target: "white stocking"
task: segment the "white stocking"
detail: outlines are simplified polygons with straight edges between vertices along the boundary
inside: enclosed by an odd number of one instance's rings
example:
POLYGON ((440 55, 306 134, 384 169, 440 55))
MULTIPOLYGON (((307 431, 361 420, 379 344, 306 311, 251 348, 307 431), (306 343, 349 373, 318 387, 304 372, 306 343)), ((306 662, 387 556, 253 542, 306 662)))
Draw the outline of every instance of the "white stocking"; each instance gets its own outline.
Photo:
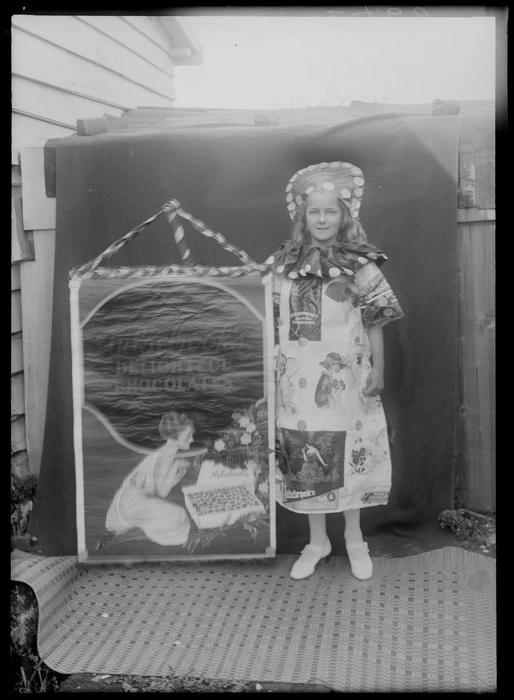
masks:
POLYGON ((322 513, 320 514, 308 514, 310 530, 310 544, 319 545, 325 544, 327 538, 326 525, 326 514, 322 513))
POLYGON ((360 509, 352 509, 344 511, 345 525, 345 530, 344 535, 347 543, 359 543, 363 542, 363 537, 360 525, 360 509))

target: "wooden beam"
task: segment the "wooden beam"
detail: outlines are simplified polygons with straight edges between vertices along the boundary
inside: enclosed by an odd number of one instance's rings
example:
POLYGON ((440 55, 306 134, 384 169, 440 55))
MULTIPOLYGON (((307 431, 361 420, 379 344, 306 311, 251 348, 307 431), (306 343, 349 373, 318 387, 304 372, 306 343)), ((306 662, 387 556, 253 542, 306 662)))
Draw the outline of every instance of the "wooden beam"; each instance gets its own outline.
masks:
POLYGON ((495 209, 495 122, 493 114, 475 115, 469 114, 463 116, 459 142, 459 171, 458 208, 495 209))
POLYGON ((468 222, 458 225, 457 247, 460 272, 459 277, 459 343, 458 347, 461 378, 461 404, 459 408, 459 419, 461 423, 461 432, 456 448, 462 459, 462 465, 457 475, 457 496, 462 506, 483 512, 495 511, 495 470, 496 466, 495 437, 495 333, 494 329, 495 301, 495 221, 468 222))
POLYGON ((11 291, 15 291, 21 289, 20 270, 19 263, 12 263, 11 266, 11 291))
POLYGON ((470 208, 457 209, 457 222, 459 223, 485 221, 495 221, 496 217, 496 209, 479 209, 474 207, 470 208))
POLYGON ((14 375, 23 371, 23 347, 22 340, 22 336, 17 334, 11 337, 11 375, 14 375))
POLYGON ((475 159, 476 163, 476 195, 477 207, 480 209, 490 209, 495 207, 495 153, 494 148, 483 147, 485 148, 477 148, 475 159))
POLYGON ((11 452, 18 452, 26 450, 26 435, 25 420, 24 416, 20 416, 16 420, 11 421, 11 452))
POLYGON ((477 207, 476 194, 476 178, 475 155, 473 148, 461 146, 459 150, 459 169, 458 192, 458 205, 459 209, 463 209, 467 207, 477 207))
POLYGON ((25 148, 21 150, 21 168, 23 195, 23 227, 27 231, 56 229, 56 200, 46 196, 44 172, 44 148, 37 147, 35 148, 25 148))
POLYGON ((23 211, 21 198, 17 197, 11 200, 12 204, 11 213, 11 264, 34 259, 34 252, 30 241, 24 229, 23 222, 23 211))
POLYGON ((21 304, 21 290, 11 290, 11 335, 22 331, 21 304))
POLYGON ((12 187, 21 187, 21 173, 20 166, 18 165, 12 165, 11 170, 11 183, 12 187))
POLYGON ((24 380, 23 373, 20 373, 11 377, 11 416, 20 415, 25 413, 24 392, 24 380))
POLYGON ((76 121, 77 133, 78 136, 92 136, 109 132, 108 131, 108 125, 105 117, 97 117, 99 118, 79 119, 76 121))
POLYGON ((25 412, 27 424, 27 448, 32 473, 39 474, 45 423, 50 353, 52 313, 53 303, 53 286, 55 243, 55 230, 40 230, 34 232, 35 261, 23 263, 21 267, 22 304, 23 360, 25 391, 25 412))

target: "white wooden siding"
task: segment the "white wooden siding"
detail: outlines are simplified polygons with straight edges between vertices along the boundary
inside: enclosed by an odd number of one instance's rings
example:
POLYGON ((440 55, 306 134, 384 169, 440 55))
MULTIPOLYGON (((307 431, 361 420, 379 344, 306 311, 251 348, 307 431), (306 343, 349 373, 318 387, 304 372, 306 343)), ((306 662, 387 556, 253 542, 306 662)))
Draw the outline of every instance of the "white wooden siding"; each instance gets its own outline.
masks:
MULTIPOLYGON (((60 121, 72 125, 76 124, 76 118, 90 118, 100 116, 105 110, 105 105, 87 97, 57 89, 50 84, 42 84, 28 80, 22 77, 13 80, 12 93, 12 103, 14 108, 25 114, 33 113, 37 106, 37 116, 53 121, 60 121)), ((120 117, 123 113, 123 108, 108 107, 109 114, 120 117)))
POLYGON ((43 147, 48 140, 54 138, 63 138, 76 133, 76 125, 70 126, 58 125, 35 117, 17 113, 13 111, 12 116, 11 130, 12 134, 11 145, 11 161, 12 165, 19 165, 20 153, 22 149, 29 147, 43 147))
MULTIPOLYGON (((15 42, 20 43, 21 36, 25 35, 25 41, 31 38, 40 44, 39 51, 46 59, 47 52, 53 47, 67 55, 69 59, 74 60, 74 83, 79 79, 85 62, 119 77, 125 82, 130 82, 140 86, 144 89, 166 98, 171 105, 173 98, 173 65, 171 59, 167 69, 155 64, 144 55, 140 55, 131 48, 120 43, 104 33, 100 33, 97 28, 73 16, 54 17, 50 16, 16 16, 13 20, 13 58, 19 59, 19 51, 14 49, 15 42)), ((16 65, 13 60, 13 72, 18 72, 16 65)), ((95 84, 90 87, 97 90, 99 85, 95 84)))
MULTIPOLYGON (((12 69, 14 85, 18 76, 63 88, 67 91, 95 98, 103 102, 108 106, 133 107, 148 103, 158 106, 172 106, 174 98, 173 76, 151 66, 150 64, 127 51, 128 55, 123 63, 119 58, 108 61, 109 65, 105 65, 101 62, 109 51, 109 47, 100 51, 96 59, 82 56, 78 51, 72 52, 68 49, 24 30, 13 28, 12 39, 12 69)), ((79 22, 79 30, 83 27, 92 32, 96 31, 79 22)), ((102 43, 109 41, 105 36, 97 34, 102 43)), ((79 113, 76 118, 83 117, 79 113)), ((117 46, 113 41, 111 46, 117 46)), ((89 51, 90 57, 94 53, 89 51)))
POLYGON ((159 33, 147 17, 136 17, 132 19, 140 20, 140 24, 149 28, 149 32, 145 33, 130 21, 131 18, 104 16, 78 16, 77 19, 95 28, 99 32, 108 35, 111 39, 129 48, 138 55, 142 57, 155 66, 161 68, 164 72, 173 74, 173 65, 170 61, 169 52, 170 48, 168 43, 159 33))
POLYGON ((65 137, 76 133, 76 120, 107 115, 118 117, 126 109, 148 104, 158 107, 172 107, 175 97, 173 80, 174 68, 170 54, 170 41, 149 17, 13 15, 12 20, 11 49, 12 91, 12 164, 18 164, 20 149, 32 146, 43 146, 48 139, 65 137))
POLYGON ((169 38, 164 35, 162 28, 158 26, 158 21, 156 17, 136 16, 123 16, 123 21, 133 27, 141 34, 163 50, 168 51, 170 48, 170 43, 169 38))

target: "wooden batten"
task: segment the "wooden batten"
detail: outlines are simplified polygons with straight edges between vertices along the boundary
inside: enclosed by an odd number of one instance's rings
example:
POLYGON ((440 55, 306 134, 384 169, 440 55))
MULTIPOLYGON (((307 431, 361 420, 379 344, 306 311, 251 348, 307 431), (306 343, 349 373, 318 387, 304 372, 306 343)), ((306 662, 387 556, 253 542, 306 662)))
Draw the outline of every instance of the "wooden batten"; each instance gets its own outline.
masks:
POLYGON ((55 229, 56 213, 56 204, 55 199, 48 198, 45 191, 44 172, 44 150, 40 148, 26 148, 21 151, 21 170, 23 185, 23 227, 25 231, 46 230, 55 229))
POLYGON ((96 117, 98 118, 82 119, 78 119, 76 123, 77 135, 80 136, 94 136, 99 134, 108 133, 108 125, 106 117, 96 117))
POLYGON ((495 210, 495 124, 494 115, 464 115, 463 117, 460 135, 459 154, 458 209, 473 208, 479 210, 495 210))
POLYGON ((458 425, 456 440, 456 499, 459 504, 480 512, 494 512, 496 508, 495 491, 496 458, 495 445, 495 173, 495 120, 492 114, 464 115, 460 136, 457 224, 457 245, 459 270, 458 345, 459 388, 458 425))
POLYGON ((22 331, 22 327, 21 295, 21 290, 19 289, 17 290, 11 290, 11 335, 22 331))
POLYGON ((21 289, 20 269, 18 263, 11 264, 11 292, 13 292, 21 289))
POLYGON ((11 187, 21 188, 21 170, 19 165, 11 165, 11 187))
POLYGON ((22 452, 26 450, 26 433, 25 420, 24 416, 20 416, 11 420, 11 453, 22 452))
POLYGON ((495 221, 496 217, 496 209, 478 209, 474 207, 471 208, 457 209, 457 223, 467 223, 485 221, 495 221))
POLYGON ((457 497, 459 504, 480 512, 495 512, 495 475, 496 455, 495 446, 495 282, 494 276, 495 246, 495 222, 491 220, 458 223, 457 242, 459 269, 459 342, 458 346, 460 379, 459 432, 456 448, 461 463, 456 475, 457 497))
POLYGON ((11 263, 15 263, 34 259, 34 252, 30 239, 25 230, 23 224, 23 210, 21 198, 16 197, 11 200, 11 263))
POLYGON ((27 447, 31 471, 35 474, 39 473, 46 415, 46 406, 50 357, 53 293, 54 262, 55 250, 55 230, 35 230, 34 235, 35 261, 23 263, 21 270, 24 374, 25 390, 25 411, 27 423, 27 447))
POLYGON ((22 372, 11 377, 11 418, 18 416, 23 415, 25 411, 24 409, 25 405, 24 400, 24 378, 22 372))
POLYGON ((23 372, 24 367, 23 362, 23 347, 21 333, 11 335, 11 376, 23 372))

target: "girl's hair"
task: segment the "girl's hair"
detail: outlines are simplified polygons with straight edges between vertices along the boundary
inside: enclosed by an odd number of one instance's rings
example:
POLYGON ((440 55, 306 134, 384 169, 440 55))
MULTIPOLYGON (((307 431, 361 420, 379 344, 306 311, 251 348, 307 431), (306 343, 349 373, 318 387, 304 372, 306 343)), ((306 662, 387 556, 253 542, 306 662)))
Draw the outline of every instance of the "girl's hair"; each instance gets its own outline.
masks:
POLYGON ((159 428, 159 432, 162 439, 166 440, 170 438, 178 438, 181 432, 190 427, 193 428, 194 424, 187 414, 174 412, 168 412, 163 415, 160 421, 159 428))
MULTIPOLYGON (((337 201, 343 215, 338 236, 338 240, 342 243, 367 243, 367 236, 360 222, 352 217, 348 209, 342 200, 338 197, 337 201)), ((305 201, 298 209, 294 220, 291 238, 294 244, 299 245, 309 244, 310 240, 310 236, 306 222, 306 214, 307 204, 305 201)))

